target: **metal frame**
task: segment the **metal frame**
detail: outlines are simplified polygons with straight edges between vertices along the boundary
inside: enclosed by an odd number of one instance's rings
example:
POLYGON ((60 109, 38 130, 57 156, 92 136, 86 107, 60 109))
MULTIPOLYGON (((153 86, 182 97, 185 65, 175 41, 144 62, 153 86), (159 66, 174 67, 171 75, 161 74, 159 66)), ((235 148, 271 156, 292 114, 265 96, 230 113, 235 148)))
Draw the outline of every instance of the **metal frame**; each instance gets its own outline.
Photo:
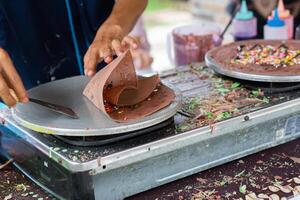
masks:
POLYGON ((26 134, 25 140, 30 143, 50 157, 60 163, 63 159, 63 166, 70 171, 77 172, 92 170, 92 174, 95 174, 125 166, 132 163, 141 161, 160 154, 167 153, 186 146, 211 138, 218 137, 225 134, 247 128, 259 123, 281 117, 286 116, 299 111, 300 113, 300 99, 296 99, 290 101, 244 115, 220 122, 216 123, 212 135, 210 126, 207 126, 186 132, 144 145, 140 146, 104 157, 98 158, 102 161, 96 159, 88 162, 80 163, 69 160, 30 134, 31 130, 25 128, 17 124, 11 116, 10 111, 0 112, 0 117, 4 118, 6 122, 5 125, 6 127, 22 137, 26 134), (245 116, 250 119, 245 122, 245 116), (102 169, 104 165, 106 169, 102 169))
POLYGON ((216 124, 212 134, 210 128, 207 126, 170 137, 106 156, 84 163, 74 162, 64 157, 60 154, 34 137, 30 134, 31 130, 19 126, 12 118, 9 110, 0 112, 0 117, 5 118, 5 126, 22 137, 60 165, 73 173, 88 172, 93 180, 95 199, 105 199, 114 200, 121 199, 152 188, 216 166, 271 147, 283 143, 293 140, 300 137, 300 131, 291 133, 288 130, 288 121, 296 117, 300 119, 300 99, 296 99, 267 108, 217 123, 216 124))

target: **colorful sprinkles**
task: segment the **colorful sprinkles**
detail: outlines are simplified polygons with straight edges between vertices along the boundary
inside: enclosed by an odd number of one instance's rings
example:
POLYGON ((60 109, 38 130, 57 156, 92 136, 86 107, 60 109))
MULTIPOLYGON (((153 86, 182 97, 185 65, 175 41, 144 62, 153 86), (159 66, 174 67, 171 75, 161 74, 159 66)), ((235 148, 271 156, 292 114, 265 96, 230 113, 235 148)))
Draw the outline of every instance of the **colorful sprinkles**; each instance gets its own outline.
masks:
POLYGON ((300 49, 298 50, 293 50, 289 49, 286 45, 282 44, 281 45, 277 47, 270 45, 266 45, 254 44, 256 45, 250 47, 248 46, 242 45, 237 47, 237 55, 235 58, 231 59, 231 63, 234 64, 240 64, 244 65, 251 64, 261 65, 273 67, 275 68, 284 67, 299 65, 300 63, 300 49))

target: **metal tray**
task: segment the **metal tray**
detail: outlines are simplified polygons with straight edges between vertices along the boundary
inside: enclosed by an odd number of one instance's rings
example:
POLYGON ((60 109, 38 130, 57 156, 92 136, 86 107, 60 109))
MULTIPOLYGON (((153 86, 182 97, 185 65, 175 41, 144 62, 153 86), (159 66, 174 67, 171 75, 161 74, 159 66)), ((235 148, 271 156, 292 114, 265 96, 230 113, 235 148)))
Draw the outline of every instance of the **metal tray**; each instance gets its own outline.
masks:
POLYGON ((300 82, 300 77, 299 75, 291 76, 285 76, 271 75, 267 75, 253 74, 236 71, 226 69, 223 65, 221 65, 211 56, 213 51, 214 51, 218 49, 212 49, 206 54, 205 59, 206 65, 214 70, 216 73, 230 77, 239 79, 244 80, 262 82, 300 82))
POLYGON ((74 77, 47 83, 34 88, 28 91, 30 97, 32 97, 72 108, 78 115, 80 119, 72 119, 50 111, 43 107, 33 103, 23 104, 18 104, 12 111, 13 118, 21 125, 34 131, 43 133, 67 136, 99 136, 119 134, 143 129, 160 123, 174 116, 181 104, 182 95, 179 90, 175 89, 171 84, 165 84, 169 87, 173 89, 176 95, 175 101, 167 107, 149 116, 147 116, 140 120, 126 123, 119 123, 112 120, 99 110, 86 98, 82 95, 82 91, 89 80, 90 79, 84 76, 76 76, 74 77))

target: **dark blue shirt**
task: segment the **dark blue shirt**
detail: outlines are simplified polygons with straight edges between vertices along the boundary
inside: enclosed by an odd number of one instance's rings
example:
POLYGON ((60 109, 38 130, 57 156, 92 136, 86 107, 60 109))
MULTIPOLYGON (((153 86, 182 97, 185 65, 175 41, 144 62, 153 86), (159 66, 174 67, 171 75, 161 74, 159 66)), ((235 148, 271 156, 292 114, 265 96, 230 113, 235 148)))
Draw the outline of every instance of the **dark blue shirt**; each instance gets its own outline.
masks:
POLYGON ((54 80, 81 74, 83 73, 82 59, 98 28, 107 18, 110 14, 115 1, 113 0, 17 0, 0 0, 0 46, 6 50, 10 55, 18 71, 21 76, 26 88, 29 88, 39 84, 54 80))

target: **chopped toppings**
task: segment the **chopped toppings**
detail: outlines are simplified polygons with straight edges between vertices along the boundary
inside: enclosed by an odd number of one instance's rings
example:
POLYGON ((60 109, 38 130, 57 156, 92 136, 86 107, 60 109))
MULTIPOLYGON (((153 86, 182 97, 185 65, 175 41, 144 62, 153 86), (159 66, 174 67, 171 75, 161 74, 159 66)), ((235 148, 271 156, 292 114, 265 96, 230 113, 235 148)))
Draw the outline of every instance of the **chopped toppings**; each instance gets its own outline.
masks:
POLYGON ((105 109, 107 113, 111 113, 112 112, 119 109, 118 107, 111 104, 106 101, 104 101, 104 103, 105 109))
MULTIPOLYGON (((245 114, 251 111, 257 110, 275 102, 280 101, 283 97, 278 94, 270 95, 259 88, 255 89, 248 88, 241 83, 228 79, 219 77, 215 75, 206 67, 197 69, 200 74, 208 76, 202 84, 205 85, 209 81, 209 91, 201 93, 193 93, 184 97, 183 106, 179 113, 178 122, 176 129, 179 132, 187 131, 198 127, 209 126, 213 133, 216 123, 221 121, 245 114)), ((189 70, 185 72, 185 77, 195 77, 189 70)), ((179 87, 187 82, 186 79, 177 76, 183 83, 178 84, 179 87)))
MULTIPOLYGON (((269 98, 265 96, 263 92, 259 89, 252 91, 242 87, 240 83, 213 77, 213 89, 210 93, 208 97, 204 97, 198 96, 190 98, 185 99, 183 110, 187 112, 194 113, 196 117, 193 118, 189 123, 193 124, 197 123, 197 126, 201 126, 214 124, 216 122, 224 120, 232 117, 237 116, 245 112, 245 110, 249 109, 253 107, 258 107, 265 103, 269 103, 269 98)), ((176 130, 181 131, 188 127, 181 128, 176 130)))
POLYGON ((237 56, 231 60, 232 65, 233 64, 241 64, 243 65, 252 64, 275 67, 275 68, 292 66, 300 64, 300 50, 293 50, 289 49, 286 45, 282 44, 281 45, 277 47, 270 45, 261 45, 257 44, 251 47, 243 45, 237 47, 237 56))

